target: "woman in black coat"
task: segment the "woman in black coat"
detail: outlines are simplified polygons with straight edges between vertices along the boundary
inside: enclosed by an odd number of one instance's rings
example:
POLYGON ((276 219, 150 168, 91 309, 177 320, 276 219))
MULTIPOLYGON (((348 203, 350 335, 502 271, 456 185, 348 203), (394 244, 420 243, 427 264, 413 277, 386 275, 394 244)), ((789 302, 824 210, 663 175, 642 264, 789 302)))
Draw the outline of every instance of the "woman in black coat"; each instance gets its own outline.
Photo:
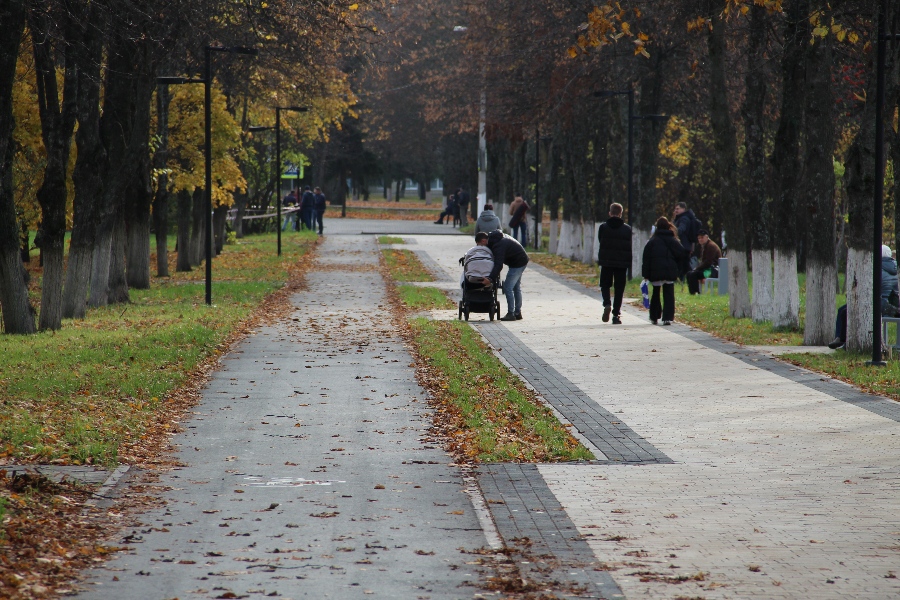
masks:
POLYGON ((670 325, 674 319, 675 307, 674 282, 678 279, 689 256, 677 237, 676 228, 663 216, 656 221, 656 231, 644 248, 642 262, 642 276, 650 282, 653 288, 650 304, 650 321, 656 325, 661 316, 664 325, 670 325), (660 301, 660 291, 662 291, 662 305, 660 301))

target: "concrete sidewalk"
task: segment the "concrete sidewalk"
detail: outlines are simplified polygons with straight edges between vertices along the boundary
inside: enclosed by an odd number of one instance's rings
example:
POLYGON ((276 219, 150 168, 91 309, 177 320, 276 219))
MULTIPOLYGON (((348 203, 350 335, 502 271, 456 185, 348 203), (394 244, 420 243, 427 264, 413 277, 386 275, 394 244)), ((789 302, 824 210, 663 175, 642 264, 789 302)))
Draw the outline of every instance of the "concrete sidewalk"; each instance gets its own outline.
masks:
MULTIPOLYGON (((652 326, 643 311, 627 307, 621 327, 601 323, 599 294, 532 265, 523 275, 524 320, 510 323, 472 322, 499 352, 599 452, 597 464, 543 465, 516 474, 520 479, 539 478, 536 488, 545 482, 595 554, 595 566, 610 567, 613 580, 628 598, 900 598, 900 537, 900 403, 864 394, 845 384, 776 361, 771 356, 722 341, 684 326, 652 326)), ((473 243, 467 237, 404 236, 410 248, 440 266, 440 282, 450 287, 459 277, 458 259, 473 243)), ((498 470, 488 466, 486 497, 504 492, 492 483, 498 470)), ((503 518, 521 518, 494 511, 501 532, 503 518)), ((436 318, 456 318, 449 310, 436 318)))

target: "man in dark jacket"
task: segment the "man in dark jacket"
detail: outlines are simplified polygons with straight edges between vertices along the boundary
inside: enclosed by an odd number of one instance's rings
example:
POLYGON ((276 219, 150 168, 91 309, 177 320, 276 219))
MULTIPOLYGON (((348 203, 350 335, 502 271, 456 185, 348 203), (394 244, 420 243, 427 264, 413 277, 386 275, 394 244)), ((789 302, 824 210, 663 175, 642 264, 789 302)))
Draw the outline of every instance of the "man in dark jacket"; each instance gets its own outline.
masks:
POLYGON ((312 224, 315 201, 314 195, 309 185, 304 186, 304 191, 301 197, 300 205, 301 207, 301 220, 303 224, 308 230, 312 230, 312 224))
POLYGON ((694 245, 697 241, 697 237, 701 224, 691 209, 688 208, 686 203, 680 202, 675 205, 673 222, 677 229, 677 233, 679 240, 684 248, 688 251, 689 256, 693 254, 694 245))
POLYGON ((613 316, 612 324, 621 324, 620 314, 626 281, 627 271, 632 261, 632 229, 622 220, 623 208, 620 203, 612 203, 609 209, 609 219, 600 225, 598 232, 598 263, 600 267, 599 285, 603 299, 604 308, 602 318, 602 322, 608 322, 611 311, 613 316), (610 297, 610 287, 614 287, 614 301, 611 306, 610 297))
POLYGON ((697 239, 697 244, 699 252, 699 261, 696 267, 687 273, 686 278, 690 294, 699 294, 699 287, 700 281, 708 277, 718 278, 718 262, 722 255, 721 250, 717 244, 709 239, 709 233, 705 230, 701 229, 698 234, 697 239))
POLYGON ((460 227, 465 227, 467 224, 467 220, 470 201, 469 195, 463 187, 459 187, 456 194, 457 200, 457 204, 459 208, 460 227))
POLYGON ((320 187, 316 187, 314 191, 314 220, 318 227, 318 235, 323 235, 323 217, 327 207, 327 203, 326 198, 320 187))
POLYGON ((499 276, 504 264, 508 267, 506 277, 502 285, 502 289, 507 299, 508 313, 499 320, 506 321, 522 320, 522 297, 520 284, 522 275, 529 261, 527 253, 518 241, 499 230, 494 230, 488 234, 488 246, 494 255, 494 267, 491 273, 490 279, 494 279, 499 276))

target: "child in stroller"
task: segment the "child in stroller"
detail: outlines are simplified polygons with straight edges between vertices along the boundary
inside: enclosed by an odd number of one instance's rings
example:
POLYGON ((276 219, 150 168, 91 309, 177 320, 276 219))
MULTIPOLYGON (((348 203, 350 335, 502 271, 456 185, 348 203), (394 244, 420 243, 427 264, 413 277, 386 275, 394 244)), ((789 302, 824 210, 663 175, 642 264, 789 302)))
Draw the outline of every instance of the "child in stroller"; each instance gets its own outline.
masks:
POLYGON ((475 237, 477 245, 469 249, 459 261, 463 268, 463 272, 460 283, 462 291, 462 299, 459 303, 459 311, 458 318, 468 320, 470 312, 481 313, 487 313, 492 322, 495 316, 499 317, 500 308, 497 298, 498 281, 491 281, 489 277, 494 265, 494 259, 493 254, 487 246, 487 233, 479 232, 475 237))

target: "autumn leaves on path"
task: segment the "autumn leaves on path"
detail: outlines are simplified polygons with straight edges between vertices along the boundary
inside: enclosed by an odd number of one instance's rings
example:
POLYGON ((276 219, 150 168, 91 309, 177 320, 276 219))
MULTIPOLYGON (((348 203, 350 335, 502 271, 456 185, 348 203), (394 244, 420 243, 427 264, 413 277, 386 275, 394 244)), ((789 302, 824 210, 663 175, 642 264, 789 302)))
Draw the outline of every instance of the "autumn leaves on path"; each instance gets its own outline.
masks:
POLYGON ((289 320, 257 330, 223 359, 184 433, 175 438, 183 467, 163 476, 166 506, 143 516, 142 526, 114 541, 131 549, 91 574, 83 598, 238 598, 261 594, 287 598, 454 598, 471 596, 481 575, 467 563, 476 561, 460 549, 475 551, 485 545, 485 538, 465 490, 471 484, 427 433, 430 419, 424 392, 416 385, 412 360, 393 328, 375 247, 370 236, 332 236, 321 246, 317 265, 309 272, 306 288, 292 298, 295 309, 289 320))

